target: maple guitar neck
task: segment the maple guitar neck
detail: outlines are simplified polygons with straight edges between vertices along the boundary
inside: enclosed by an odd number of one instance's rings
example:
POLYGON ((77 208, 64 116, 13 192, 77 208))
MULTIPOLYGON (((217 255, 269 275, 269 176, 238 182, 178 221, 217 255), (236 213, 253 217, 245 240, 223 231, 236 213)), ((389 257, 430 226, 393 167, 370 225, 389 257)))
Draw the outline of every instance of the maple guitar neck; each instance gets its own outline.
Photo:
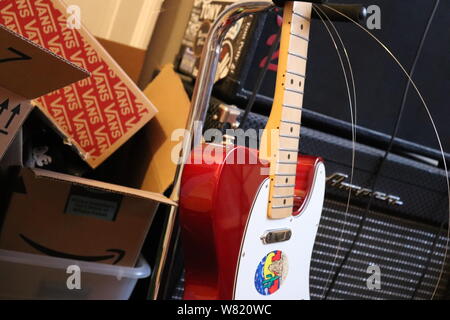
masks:
POLYGON ((288 217, 292 215, 294 203, 294 194, 301 123, 302 110, 308 48, 312 4, 303 2, 290 2, 285 3, 283 19, 275 94, 271 113, 262 137, 260 149, 260 159, 270 163, 270 189, 268 207, 268 217, 272 219, 279 219, 288 217))

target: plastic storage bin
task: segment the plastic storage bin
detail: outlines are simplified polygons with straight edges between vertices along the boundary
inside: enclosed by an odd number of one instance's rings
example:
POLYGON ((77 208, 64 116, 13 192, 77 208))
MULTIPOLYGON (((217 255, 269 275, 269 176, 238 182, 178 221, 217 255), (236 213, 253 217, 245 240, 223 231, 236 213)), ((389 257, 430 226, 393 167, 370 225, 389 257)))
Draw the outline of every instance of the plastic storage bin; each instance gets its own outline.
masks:
POLYGON ((106 299, 117 300, 124 300, 129 298, 135 286, 138 279, 145 278, 150 275, 150 267, 141 256, 135 268, 88 262, 76 261, 39 255, 4 250, 0 250, 0 299, 52 299, 81 300, 85 299, 94 300, 106 299), (67 273, 68 266, 77 265, 80 269, 80 289, 69 289, 67 283, 73 272, 67 273))

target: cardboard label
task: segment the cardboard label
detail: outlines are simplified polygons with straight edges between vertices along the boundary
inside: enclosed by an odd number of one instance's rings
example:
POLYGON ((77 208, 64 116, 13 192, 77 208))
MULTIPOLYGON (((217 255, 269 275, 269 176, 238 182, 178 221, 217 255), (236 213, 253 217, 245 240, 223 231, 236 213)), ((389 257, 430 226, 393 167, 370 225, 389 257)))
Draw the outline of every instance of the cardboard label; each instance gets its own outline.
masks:
POLYGON ((94 191, 77 186, 73 186, 71 193, 68 198, 68 201, 66 206, 65 213, 75 215, 92 217, 109 221, 114 221, 119 210, 122 197, 121 195, 99 191, 94 191))
POLYGON ((2 158, 15 136, 27 116, 32 109, 32 106, 29 101, 4 89, 0 88, 0 160, 2 158))
POLYGON ((68 27, 67 9, 60 0, 42 0, 30 1, 2 0, 0 4, 0 23, 29 39, 91 72, 91 77, 74 84, 53 92, 36 100, 37 104, 56 127, 78 151, 88 164, 95 168, 155 115, 156 110, 152 104, 125 73, 85 28, 77 29, 68 27))

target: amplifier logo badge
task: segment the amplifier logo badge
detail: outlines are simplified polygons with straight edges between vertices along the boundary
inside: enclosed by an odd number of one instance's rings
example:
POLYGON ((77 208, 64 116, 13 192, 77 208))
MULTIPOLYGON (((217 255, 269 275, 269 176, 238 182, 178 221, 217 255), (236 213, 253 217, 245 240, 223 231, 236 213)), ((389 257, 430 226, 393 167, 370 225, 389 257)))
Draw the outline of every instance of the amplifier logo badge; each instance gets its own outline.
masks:
POLYGON ((391 205, 399 206, 403 205, 403 201, 401 201, 400 197, 369 189, 345 182, 346 178, 347 180, 349 175, 341 173, 335 173, 328 177, 327 178, 327 184, 332 187, 339 189, 348 191, 350 190, 355 196, 360 197, 371 197, 373 193, 374 198, 385 202, 391 205))

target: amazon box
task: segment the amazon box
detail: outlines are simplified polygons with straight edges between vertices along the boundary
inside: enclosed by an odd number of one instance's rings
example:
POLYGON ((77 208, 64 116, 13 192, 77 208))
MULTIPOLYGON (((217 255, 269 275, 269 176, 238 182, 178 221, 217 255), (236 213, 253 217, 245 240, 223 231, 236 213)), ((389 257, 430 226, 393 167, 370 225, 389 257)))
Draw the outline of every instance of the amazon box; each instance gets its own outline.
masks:
POLYGON ((0 160, 2 159, 6 151, 14 139, 21 126, 33 107, 29 100, 38 97, 80 80, 89 76, 88 72, 23 37, 0 24, 0 160))
POLYGON ((132 267, 136 264, 145 238, 159 203, 174 205, 176 204, 160 194, 133 189, 39 169, 23 169, 14 184, 12 194, 0 235, 0 249, 58 257, 73 260, 94 262, 132 267))
MULTIPOLYGON (((0 23, 35 43, 87 70, 91 73, 91 77, 45 95, 33 101, 52 123, 54 127, 88 164, 94 169, 99 165, 141 128, 156 114, 157 110, 125 72, 80 22, 81 13, 74 7, 68 7, 60 0, 1 0, 0 5, 0 23)), ((45 79, 41 76, 36 78, 36 83, 45 79)))

